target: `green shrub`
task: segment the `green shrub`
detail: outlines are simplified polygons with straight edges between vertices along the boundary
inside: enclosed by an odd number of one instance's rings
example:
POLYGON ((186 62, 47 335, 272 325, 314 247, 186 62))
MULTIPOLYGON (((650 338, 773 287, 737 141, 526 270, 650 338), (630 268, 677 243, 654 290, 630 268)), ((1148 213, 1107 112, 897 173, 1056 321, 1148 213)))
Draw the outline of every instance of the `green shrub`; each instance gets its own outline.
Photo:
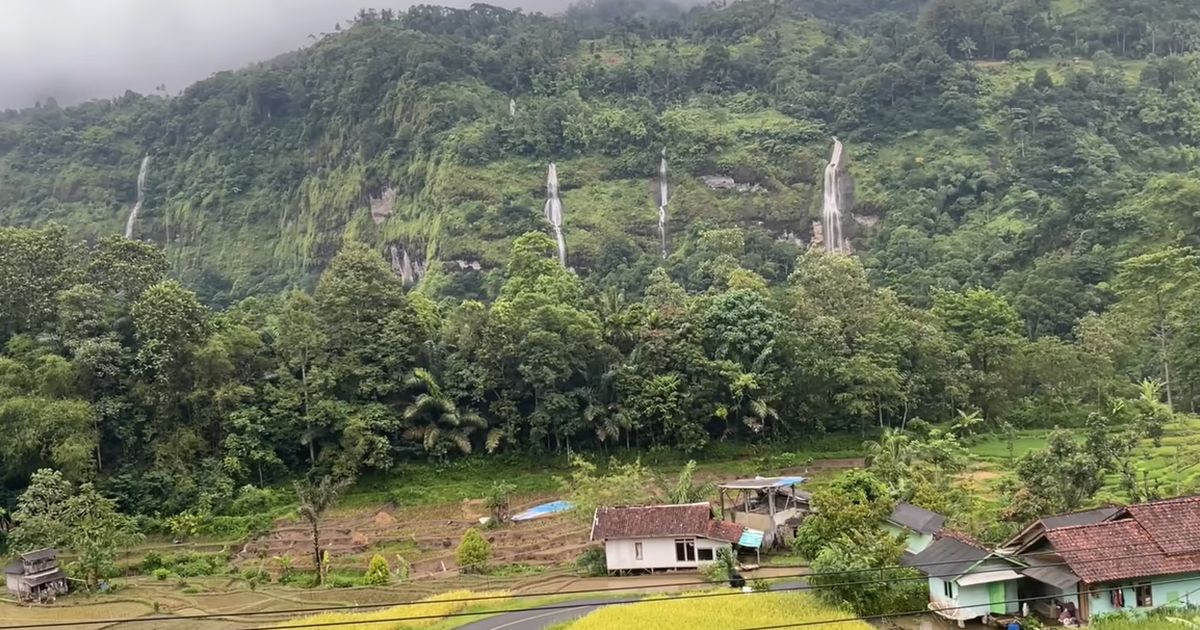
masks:
POLYGON ((164 567, 164 560, 162 556, 156 552, 152 551, 145 554, 141 561, 140 566, 142 572, 148 574, 156 571, 156 570, 164 567))
POLYGON ((456 551, 456 556, 460 573, 481 573, 486 571, 488 561, 491 559, 492 551, 491 545, 476 529, 470 528, 464 535, 456 551))
POLYGON ((242 579, 248 582, 257 583, 265 582, 269 581, 269 576, 265 571, 260 568, 248 569, 250 568, 242 570, 240 574, 242 579))
POLYGON ((375 554, 371 559, 363 579, 364 584, 379 586, 389 584, 391 576, 387 562, 380 554, 375 554))
POLYGON ((332 575, 327 578, 325 585, 330 588, 348 588, 361 585, 361 580, 347 575, 332 575))
POLYGON ((157 581, 165 581, 170 575, 170 571, 165 568, 160 567, 153 570, 153 575, 157 581))
POLYGON ((606 555, 605 550, 601 547, 589 547, 580 555, 575 564, 578 571, 581 575, 588 577, 599 577, 607 574, 606 555))

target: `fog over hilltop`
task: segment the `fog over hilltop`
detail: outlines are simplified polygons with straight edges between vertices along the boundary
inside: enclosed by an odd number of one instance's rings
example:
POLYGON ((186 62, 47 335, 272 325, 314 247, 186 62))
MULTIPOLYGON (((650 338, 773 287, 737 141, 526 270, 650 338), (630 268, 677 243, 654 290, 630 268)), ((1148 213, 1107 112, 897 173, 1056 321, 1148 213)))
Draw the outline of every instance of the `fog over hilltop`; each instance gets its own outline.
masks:
MULTIPOLYGON (((361 7, 402 9, 418 3, 408 0, 6 0, 0 4, 0 109, 25 107, 52 96, 61 105, 118 95, 129 89, 149 94, 162 85, 172 94, 218 70, 233 69, 306 45, 312 36, 332 30, 335 24, 352 18, 361 7)), ((568 0, 492 0, 489 4, 554 14, 565 9, 568 0)), ((468 7, 472 0, 438 0, 430 3, 468 7)))

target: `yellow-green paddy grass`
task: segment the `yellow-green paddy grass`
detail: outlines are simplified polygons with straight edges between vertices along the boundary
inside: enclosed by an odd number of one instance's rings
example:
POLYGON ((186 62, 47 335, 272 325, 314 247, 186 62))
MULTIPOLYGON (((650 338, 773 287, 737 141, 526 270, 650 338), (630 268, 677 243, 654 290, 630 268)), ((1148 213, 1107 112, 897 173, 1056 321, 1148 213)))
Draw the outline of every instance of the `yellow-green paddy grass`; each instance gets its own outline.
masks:
MULTIPOLYGON (((598 610, 567 626, 567 630, 608 630, 618 628, 622 630, 661 630, 665 628, 686 628, 690 630, 725 630, 748 627, 845 619, 851 615, 840 609, 827 605, 806 593, 767 593, 757 592, 720 597, 697 598, 693 595, 650 598, 643 602, 610 606, 598 610)), ((839 621, 820 626, 821 630, 876 630, 862 621, 839 621)))
MULTIPOLYGON (((508 594, 500 591, 478 592, 461 590, 448 592, 422 599, 415 603, 359 613, 324 613, 292 620, 279 626, 314 626, 318 624, 339 624, 337 627, 343 630, 378 630, 420 628, 433 628, 445 621, 445 616, 467 611, 471 607, 470 599, 503 596, 508 594), (404 620, 397 619, 415 618, 404 620)), ((469 622, 475 617, 462 618, 469 622)))

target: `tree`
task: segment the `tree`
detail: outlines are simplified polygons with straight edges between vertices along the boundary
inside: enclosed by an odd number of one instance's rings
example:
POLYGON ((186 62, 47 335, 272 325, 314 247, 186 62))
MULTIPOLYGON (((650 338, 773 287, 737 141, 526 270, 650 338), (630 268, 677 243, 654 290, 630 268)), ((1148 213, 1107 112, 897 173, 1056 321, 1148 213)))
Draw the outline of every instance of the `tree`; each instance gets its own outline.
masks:
POLYGON ((485 506, 489 511, 492 520, 498 524, 507 521, 509 514, 511 496, 516 489, 514 484, 504 481, 494 481, 484 500, 485 506))
POLYGON ((851 544, 865 544, 872 538, 886 537, 881 526, 894 507, 895 502, 891 497, 885 484, 869 471, 854 470, 843 474, 827 487, 814 492, 812 502, 813 514, 804 520, 793 541, 794 548, 805 558, 816 559, 826 546, 839 541, 847 541, 851 544))
POLYGON ((299 516, 309 524, 318 584, 324 584, 327 568, 325 561, 326 551, 322 548, 320 536, 320 523, 324 513, 334 505, 342 493, 353 483, 353 479, 343 478, 338 480, 326 474, 318 482, 304 481, 297 481, 294 485, 299 503, 299 516))
POLYGON ((637 461, 626 465, 610 460, 606 474, 602 475, 597 474, 597 465, 576 455, 571 462, 570 477, 558 479, 559 484, 572 505, 572 512, 580 520, 590 522, 598 507, 620 507, 646 504, 652 495, 649 489, 649 472, 637 461))
POLYGON ((460 573, 485 573, 493 551, 491 545, 475 528, 470 528, 464 534, 456 551, 456 558, 460 573))
POLYGON ((77 557, 68 567, 90 587, 94 587, 101 579, 115 574, 117 552, 123 548, 137 543, 141 538, 133 519, 119 512, 114 501, 100 494, 92 484, 85 483, 75 487, 57 471, 43 469, 34 473, 27 488, 20 497, 12 516, 16 525, 10 534, 10 544, 17 549, 30 550, 42 547, 59 547, 74 553, 77 557))
POLYGON ((697 464, 695 460, 689 460, 679 474, 675 483, 669 488, 665 498, 668 504, 686 504, 704 501, 715 489, 712 483, 696 484, 693 479, 697 464))
POLYGON ((1188 304, 1194 295, 1200 278, 1197 255, 1189 248, 1170 248, 1132 258, 1121 263, 1113 286, 1122 300, 1118 308, 1127 310, 1142 321, 1156 343, 1167 407, 1173 409, 1171 369, 1172 346, 1188 304))
POLYGON ((404 409, 403 418, 407 426, 404 433, 407 438, 420 443, 428 455, 444 460, 451 450, 456 450, 463 454, 469 454, 472 450, 471 437, 475 432, 486 428, 486 421, 472 409, 461 409, 454 400, 444 393, 434 376, 425 368, 417 368, 405 382, 405 390, 417 393, 416 398, 404 409))

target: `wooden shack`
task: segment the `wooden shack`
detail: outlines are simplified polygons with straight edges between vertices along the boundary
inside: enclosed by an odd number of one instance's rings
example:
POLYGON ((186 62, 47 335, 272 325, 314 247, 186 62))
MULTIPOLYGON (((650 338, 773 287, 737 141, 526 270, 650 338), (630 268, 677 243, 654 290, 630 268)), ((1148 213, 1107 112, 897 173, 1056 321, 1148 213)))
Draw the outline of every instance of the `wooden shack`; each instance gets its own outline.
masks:
POLYGON ((24 601, 46 601, 68 592, 67 576, 59 567, 57 551, 53 549, 44 549, 20 555, 18 560, 5 567, 6 588, 9 593, 24 601))

